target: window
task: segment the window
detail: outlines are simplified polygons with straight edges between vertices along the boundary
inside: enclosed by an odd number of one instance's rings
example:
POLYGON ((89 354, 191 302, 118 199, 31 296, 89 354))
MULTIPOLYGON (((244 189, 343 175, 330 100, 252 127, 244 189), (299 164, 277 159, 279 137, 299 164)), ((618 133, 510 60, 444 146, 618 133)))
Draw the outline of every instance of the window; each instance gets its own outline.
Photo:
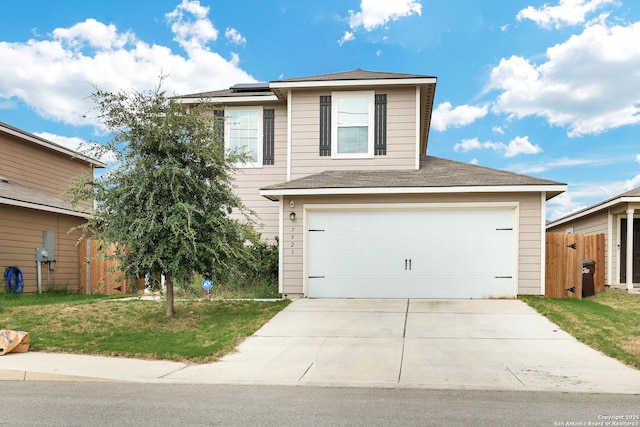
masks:
POLYGON ((357 92, 335 92, 330 96, 320 96, 320 124, 319 155, 337 158, 370 158, 374 156, 386 155, 387 141, 386 142, 387 100, 387 94, 376 94, 372 91, 361 91, 357 92))
POLYGON ((263 163, 262 153, 263 155, 263 137, 262 133, 263 123, 263 114, 262 107, 252 108, 234 108, 230 107, 225 110, 226 121, 225 126, 225 148, 231 152, 244 153, 247 155, 247 160, 239 167, 246 166, 261 166, 263 163))
POLYGON ((333 157, 373 157, 374 134, 373 130, 374 112, 374 91, 364 92, 333 92, 332 97, 332 149, 333 157))

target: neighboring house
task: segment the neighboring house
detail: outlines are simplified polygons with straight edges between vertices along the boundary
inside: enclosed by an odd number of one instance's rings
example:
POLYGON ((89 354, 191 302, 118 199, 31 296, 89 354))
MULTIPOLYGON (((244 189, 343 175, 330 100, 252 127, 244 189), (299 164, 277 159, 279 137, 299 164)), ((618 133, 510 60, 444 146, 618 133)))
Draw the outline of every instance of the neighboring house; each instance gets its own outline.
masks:
POLYGON ((234 86, 227 90, 180 96, 178 100, 186 104, 208 101, 220 105, 226 119, 224 136, 227 149, 245 148, 253 159, 240 167, 235 177, 236 188, 246 205, 259 215, 264 239, 280 238, 280 292, 287 297, 473 298, 514 297, 520 294, 544 294, 545 260, 545 201, 567 190, 565 184, 426 155, 437 78, 423 75, 374 72, 359 69, 347 72, 234 86))
MULTIPOLYGON (((47 248, 50 262, 41 264, 42 290, 55 289, 65 289, 71 291, 79 291, 79 268, 85 258, 80 256, 76 243, 80 235, 79 231, 69 232, 73 228, 84 223, 92 208, 90 204, 74 208, 61 196, 74 179, 85 174, 92 174, 94 168, 104 168, 105 164, 47 140, 0 122, 0 267, 17 266, 24 274, 24 292, 37 292, 36 248, 47 248)), ((6 292, 6 278, 3 285, 6 292)))
POLYGON ((606 200, 551 222, 547 226, 548 232, 591 234, 603 233, 605 237, 605 265, 595 267, 605 269, 605 285, 629 290, 640 286, 640 187, 606 200), (627 276, 628 271, 633 272, 627 276))

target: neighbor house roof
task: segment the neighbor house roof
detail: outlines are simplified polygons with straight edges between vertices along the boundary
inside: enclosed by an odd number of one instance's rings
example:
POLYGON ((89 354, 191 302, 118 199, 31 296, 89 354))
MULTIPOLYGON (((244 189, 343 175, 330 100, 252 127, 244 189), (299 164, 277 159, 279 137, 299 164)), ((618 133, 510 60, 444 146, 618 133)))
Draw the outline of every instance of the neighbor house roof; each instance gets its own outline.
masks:
POLYGON ((617 195, 603 201, 582 209, 570 214, 552 221, 547 224, 547 228, 551 228, 576 219, 593 214, 616 205, 626 203, 640 203, 640 187, 638 187, 628 191, 617 195))
POLYGON ((289 181, 261 188, 260 194, 273 200, 282 195, 337 194, 366 194, 470 192, 497 192, 546 191, 548 200, 566 190, 566 184, 555 181, 450 160, 431 156, 422 156, 420 162, 420 169, 390 170, 330 170, 289 181))
POLYGON ((91 211, 89 208, 80 206, 73 207, 68 201, 39 190, 12 182, 4 178, 0 177, 0 204, 22 207, 80 217, 90 217, 91 211))
POLYGON ((69 149, 53 142, 0 121, 0 132, 12 135, 39 145, 46 148, 56 151, 87 162, 98 168, 104 168, 108 165, 100 161, 89 157, 77 151, 69 149))

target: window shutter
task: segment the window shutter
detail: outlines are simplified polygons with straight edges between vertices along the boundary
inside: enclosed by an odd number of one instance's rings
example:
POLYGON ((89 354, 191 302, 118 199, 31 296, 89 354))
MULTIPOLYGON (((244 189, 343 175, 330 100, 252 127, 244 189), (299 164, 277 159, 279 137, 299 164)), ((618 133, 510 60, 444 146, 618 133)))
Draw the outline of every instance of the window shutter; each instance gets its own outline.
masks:
POLYGON ((274 165, 274 109, 264 109, 263 112, 263 165, 274 165))
POLYGON ((217 109, 213 111, 214 121, 214 125, 215 133, 221 148, 223 154, 224 152, 225 143, 224 136, 225 121, 224 114, 224 110, 217 109))
POLYGON ((331 156, 331 96, 320 96, 320 132, 319 155, 322 156, 331 156))
POLYGON ((374 139, 374 155, 386 155, 386 141, 387 119, 387 94, 375 94, 375 119, 374 126, 375 130, 374 139))

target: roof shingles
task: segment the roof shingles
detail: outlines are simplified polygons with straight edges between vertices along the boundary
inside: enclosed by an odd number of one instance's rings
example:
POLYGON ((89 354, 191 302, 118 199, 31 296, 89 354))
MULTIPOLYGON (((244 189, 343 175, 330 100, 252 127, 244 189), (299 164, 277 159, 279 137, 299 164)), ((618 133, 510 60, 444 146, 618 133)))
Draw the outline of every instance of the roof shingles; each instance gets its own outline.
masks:
POLYGON ((410 169, 402 170, 330 170, 262 188, 260 190, 277 190, 335 188, 387 188, 400 187, 404 188, 417 187, 463 187, 486 186, 522 186, 545 185, 566 185, 563 183, 519 174, 450 160, 431 156, 422 156, 419 170, 410 169))
POLYGON ((80 206, 73 207, 68 201, 36 189, 15 183, 10 181, 0 180, 0 200, 3 199, 0 203, 11 204, 26 205, 36 209, 48 211, 53 210, 75 216, 80 216, 84 217, 90 215, 91 210, 80 206))

